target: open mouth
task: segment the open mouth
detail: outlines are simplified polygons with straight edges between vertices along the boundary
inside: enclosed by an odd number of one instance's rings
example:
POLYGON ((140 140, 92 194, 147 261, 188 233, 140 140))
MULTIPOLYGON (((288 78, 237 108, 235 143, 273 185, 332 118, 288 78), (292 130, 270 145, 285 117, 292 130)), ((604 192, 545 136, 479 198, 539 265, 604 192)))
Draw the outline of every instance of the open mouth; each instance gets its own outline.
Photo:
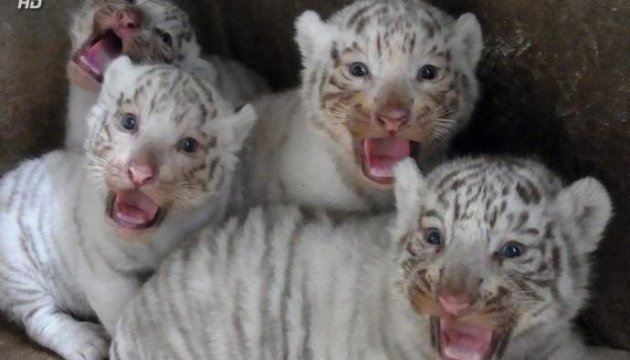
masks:
POLYGON ((382 138, 373 138, 361 140, 356 146, 362 166, 363 174, 369 179, 377 183, 385 185, 391 185, 394 181, 394 169, 396 164, 400 161, 408 157, 416 158, 420 150, 420 143, 406 139, 391 137, 386 137, 382 138))
POLYGON ((498 340, 492 329, 470 324, 463 323, 451 318, 440 318, 434 317, 431 322, 432 332, 437 336, 438 342, 438 348, 441 354, 443 360, 490 360, 495 351, 498 340))
POLYGON ((132 230, 142 230, 150 228, 158 224, 160 220, 164 217, 164 212, 150 197, 138 190, 124 190, 110 193, 107 212, 111 220, 119 227, 132 230))
POLYGON ((122 54, 123 48, 123 44, 122 40, 112 29, 102 34, 94 37, 90 40, 80 49, 76 53, 73 60, 79 67, 99 82, 102 82, 104 73, 107 68, 116 58, 122 54))

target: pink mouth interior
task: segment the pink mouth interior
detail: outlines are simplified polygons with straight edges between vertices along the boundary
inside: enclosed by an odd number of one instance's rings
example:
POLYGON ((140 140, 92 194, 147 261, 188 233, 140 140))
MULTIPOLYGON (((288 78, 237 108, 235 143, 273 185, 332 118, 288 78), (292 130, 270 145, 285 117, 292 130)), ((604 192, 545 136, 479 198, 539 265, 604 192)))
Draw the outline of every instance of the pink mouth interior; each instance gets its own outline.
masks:
POLYGON ((442 349, 444 358, 450 360, 483 360, 487 358, 487 355, 491 347, 493 332, 489 329, 473 325, 463 324, 454 320, 442 318, 440 321, 440 330, 442 349))
POLYGON ((365 175, 378 182, 385 183, 390 183, 394 175, 394 168, 397 163, 407 157, 411 156, 412 144, 409 140, 391 137, 385 138, 376 138, 364 140, 362 144, 363 160, 365 175))
POLYGON ((98 38, 78 53, 75 61, 85 70, 94 76, 98 81, 102 81, 102 77, 109 64, 122 54, 122 41, 113 31, 109 31, 98 38))
POLYGON ((128 190, 115 193, 114 202, 111 215, 113 220, 120 226, 134 229, 150 227, 155 222, 160 208, 152 199, 138 190, 128 190))

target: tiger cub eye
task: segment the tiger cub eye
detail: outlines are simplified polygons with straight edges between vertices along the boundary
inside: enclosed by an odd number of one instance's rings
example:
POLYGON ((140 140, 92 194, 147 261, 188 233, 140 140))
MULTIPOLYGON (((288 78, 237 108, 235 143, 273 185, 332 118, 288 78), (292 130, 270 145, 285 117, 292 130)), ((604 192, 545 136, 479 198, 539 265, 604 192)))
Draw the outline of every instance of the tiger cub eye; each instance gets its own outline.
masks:
POLYGON ((179 142, 177 146, 178 150, 186 153, 191 154, 196 152, 198 148, 198 141, 191 137, 186 137, 179 142))

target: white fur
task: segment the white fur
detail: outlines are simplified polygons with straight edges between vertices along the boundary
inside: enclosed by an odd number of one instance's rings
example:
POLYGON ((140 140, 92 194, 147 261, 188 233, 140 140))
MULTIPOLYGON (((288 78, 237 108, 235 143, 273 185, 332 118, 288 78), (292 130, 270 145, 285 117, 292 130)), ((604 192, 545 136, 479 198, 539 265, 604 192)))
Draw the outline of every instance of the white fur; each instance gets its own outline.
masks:
MULTIPOLYGON (((395 188, 396 210, 398 214, 395 229, 406 229, 416 227, 418 223, 420 214, 420 208, 416 205, 421 202, 422 193, 426 187, 424 178, 420 173, 414 161, 410 159, 398 163, 396 170, 396 184, 395 188)), ((400 233, 395 235, 402 236, 405 234, 400 233)))
POLYGON ((203 100, 209 112, 215 106, 217 119, 186 119, 177 126, 172 117, 188 108, 198 108, 206 91, 195 90, 189 76, 190 91, 198 91, 196 102, 178 102, 172 107, 171 99, 161 102, 166 108, 149 109, 148 103, 135 103, 139 121, 150 111, 137 134, 130 136, 121 132, 109 118, 118 111, 116 101, 121 96, 133 98, 134 91, 144 82, 148 98, 160 89, 160 80, 168 88, 173 77, 187 75, 169 66, 135 66, 124 56, 112 63, 106 74, 101 96, 90 114, 91 135, 87 142, 87 157, 67 151, 52 152, 39 159, 28 161, 2 178, 0 185, 0 229, 0 293, 0 308, 25 327, 31 338, 69 360, 96 360, 105 358, 109 340, 107 333, 111 331, 126 302, 132 297, 149 273, 153 271, 161 259, 201 225, 222 221, 225 215, 233 175, 241 145, 255 122, 255 112, 249 105, 232 115, 232 106, 223 100, 214 88, 208 88, 214 102, 203 100), (224 177, 222 186, 205 193, 193 192, 187 200, 174 201, 165 218, 150 235, 135 238, 123 237, 108 220, 105 178, 111 175, 97 159, 97 152, 106 131, 113 137, 110 146, 114 149, 107 161, 109 165, 127 161, 128 157, 144 152, 160 158, 160 181, 177 181, 184 171, 190 171, 190 158, 173 150, 179 137, 187 135, 188 120, 196 126, 204 120, 202 130, 206 136, 218 136, 217 145, 208 153, 219 158, 218 168, 224 177), (79 319, 96 315, 104 326, 79 319), (151 79, 153 87, 147 86, 147 71, 160 70, 151 79))
MULTIPOLYGON (((235 61, 214 56, 201 56, 200 49, 194 36, 188 41, 182 40, 181 47, 178 52, 182 59, 175 59, 174 64, 209 81, 223 96, 226 100, 235 105, 245 104, 261 94, 269 91, 267 83, 260 76, 250 69, 235 61)), ((84 144, 88 136, 85 120, 91 107, 96 103, 98 96, 97 92, 85 89, 70 81, 66 124, 65 145, 66 149, 82 153, 84 144)), ((179 35, 178 31, 188 30, 191 26, 187 17, 180 16, 179 24, 173 25, 173 19, 167 20, 162 16, 164 11, 170 11, 175 5, 171 0, 136 0, 134 5, 148 14, 151 19, 156 22, 153 26, 165 29, 173 28, 171 36, 175 38, 179 35)), ((97 9, 104 4, 88 0, 80 10, 76 12, 69 30, 72 41, 72 51, 71 56, 89 39, 92 33, 92 19, 97 9)), ((108 2, 121 7, 121 2, 112 0, 108 2)))
POLYGON ((481 57, 483 46, 482 32, 481 27, 475 15, 471 13, 465 13, 458 18, 454 27, 454 34, 451 41, 454 45, 453 47, 456 51, 455 57, 456 61, 459 59, 465 60, 462 65, 474 68, 474 64, 477 64, 481 57))
MULTIPOLYGON (((354 42, 361 44, 367 62, 379 73, 363 85, 355 85, 370 103, 396 86, 410 90, 409 97, 417 97, 415 104, 422 104, 430 92, 435 90, 431 84, 418 84, 416 77, 423 60, 422 54, 440 46, 453 50, 454 66, 468 77, 468 88, 462 91, 457 112, 450 115, 451 119, 444 120, 448 129, 435 130, 438 139, 427 139, 417 160, 423 168, 428 169, 440 162, 445 157, 451 135, 464 126, 471 112, 478 93, 474 70, 482 50, 481 30, 475 17, 470 14, 463 15, 455 26, 453 19, 435 8, 421 2, 407 2, 414 11, 404 12, 403 1, 388 2, 376 0, 355 2, 338 11, 325 22, 315 11, 306 11, 295 21, 296 38, 302 57, 302 84, 299 89, 260 98, 254 103, 260 119, 246 148, 240 177, 243 184, 241 199, 248 205, 264 202, 288 202, 312 208, 322 208, 344 211, 365 211, 389 209, 394 205, 390 185, 377 184, 365 178, 354 155, 354 140, 346 129, 342 127, 342 119, 336 119, 320 108, 320 88, 325 90, 331 85, 321 85, 320 80, 332 74, 341 78, 331 57, 334 48, 341 53, 352 47, 354 42), (376 35, 386 30, 375 22, 366 22, 365 34, 359 35, 346 25, 354 12, 364 7, 376 8, 383 5, 392 7, 385 20, 395 23, 396 19, 409 21, 409 29, 401 30, 395 45, 387 41, 382 43, 383 55, 392 50, 391 60, 377 57, 376 35), (431 33, 420 27, 420 20, 430 19, 429 11, 440 28, 431 33), (417 39, 416 54, 405 53, 407 45, 402 45, 404 34, 408 43, 412 33, 417 39), (443 40, 454 32, 453 42, 447 44, 443 40), (426 91, 416 90, 421 85, 426 91)), ((351 60, 341 60, 342 68, 351 60)), ((371 105, 376 112, 379 105, 371 105)))
POLYGON ((593 252, 601 238, 607 224, 612 215, 612 203, 607 191, 600 182, 593 178, 588 177, 575 182, 565 189, 559 194, 555 204, 558 215, 565 222, 574 226, 567 226, 565 230, 580 241, 576 245, 584 252, 593 252))
MULTIPOLYGON (((485 268, 483 288, 491 286, 510 268, 490 264, 488 246, 472 242, 479 230, 489 225, 483 222, 455 239, 445 231, 445 245, 438 254, 430 257, 431 248, 416 234, 423 231, 420 214, 438 205, 437 197, 443 194, 446 200, 468 198, 473 202, 469 209, 474 221, 484 218, 485 197, 473 200, 468 190, 508 188, 509 205, 498 216, 497 224, 507 221, 511 212, 525 210, 514 189, 518 182, 528 178, 540 187, 542 201, 527 210, 533 218, 550 215, 555 227, 573 226, 606 218, 606 191, 590 180, 576 192, 573 186, 565 189, 567 197, 559 196, 559 200, 591 205, 594 198, 601 205, 585 217, 567 222, 553 216, 554 199, 560 186, 557 178, 536 163, 526 161, 477 158, 446 163, 423 179, 410 161, 397 166, 396 202, 400 207, 396 213, 366 216, 349 216, 337 219, 287 206, 257 208, 229 221, 219 229, 210 227, 203 230, 196 240, 170 257, 130 304, 120 319, 110 353, 111 360, 180 359, 361 359, 442 359, 431 344, 429 316, 412 307, 410 288, 414 281, 415 266, 468 266, 472 275, 485 268), (455 190, 439 188, 449 180, 472 179, 455 190), (410 252, 424 255, 409 263, 410 252)), ((558 315, 557 309, 566 305, 546 299, 523 313, 515 312, 516 322, 502 360, 558 360, 627 359, 629 353, 610 349, 587 347, 572 330, 570 321, 579 308, 570 308, 565 315, 558 315), (548 306, 547 310, 534 317, 536 306, 548 306)), ((560 283, 578 281, 588 272, 587 251, 568 255, 563 247, 561 257, 575 256, 582 274, 568 274, 565 268, 560 283)), ((582 297, 580 290, 569 286, 561 296, 563 302, 582 297)), ((459 228, 466 225, 468 219, 447 218, 447 227, 459 228)), ((454 211, 448 206, 441 214, 448 216, 454 211)), ((469 273, 459 273, 463 281, 469 273)), ((602 230, 605 220, 594 231, 602 230)))

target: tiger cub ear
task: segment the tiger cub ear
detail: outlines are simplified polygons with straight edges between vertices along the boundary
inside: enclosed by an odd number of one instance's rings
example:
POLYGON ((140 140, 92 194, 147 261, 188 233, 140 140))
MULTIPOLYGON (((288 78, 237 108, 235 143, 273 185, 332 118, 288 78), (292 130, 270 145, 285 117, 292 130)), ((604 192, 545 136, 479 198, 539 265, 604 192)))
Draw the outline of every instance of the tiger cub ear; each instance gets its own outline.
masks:
POLYGON ((258 118, 253 106, 250 104, 246 104, 238 109, 230 116, 218 120, 218 142, 219 146, 231 154, 235 154, 240 151, 253 128, 258 118))
POLYGON ((607 191, 601 183, 593 178, 587 177, 577 181, 562 190, 558 195, 555 202, 555 209, 561 223, 565 232, 571 236, 571 240, 578 251, 584 254, 589 253, 595 250, 612 215, 612 206, 610 197, 607 191))
POLYGON ((324 22, 315 11, 308 10, 302 13, 297 19, 295 23, 296 33, 295 39, 299 47, 303 60, 307 60, 315 56, 322 51, 329 51, 329 46, 332 42, 332 38, 334 35, 334 28, 330 25, 324 22))
POLYGON ((453 50, 455 56, 452 57, 455 59, 462 59, 466 61, 466 65, 473 69, 474 69, 480 59, 483 48, 483 40, 482 29, 476 16, 471 13, 466 13, 461 15, 454 24, 453 35, 450 41, 450 44, 453 50))
POLYGON ((153 67, 150 65, 146 65, 134 64, 128 56, 120 56, 108 66, 103 76, 103 83, 100 96, 103 98, 107 98, 109 96, 119 96, 118 92, 128 92, 136 88, 136 81, 142 74, 153 67))
POLYGON ((112 83, 117 83, 128 76, 133 70, 134 66, 128 56, 120 56, 110 64, 104 74, 103 86, 105 87, 112 83))
POLYGON ((396 165, 394 173, 395 179, 394 191, 396 204, 397 220, 397 229, 416 229, 419 219, 421 208, 421 198, 426 186, 426 182, 415 161, 411 158, 407 158, 396 165))

